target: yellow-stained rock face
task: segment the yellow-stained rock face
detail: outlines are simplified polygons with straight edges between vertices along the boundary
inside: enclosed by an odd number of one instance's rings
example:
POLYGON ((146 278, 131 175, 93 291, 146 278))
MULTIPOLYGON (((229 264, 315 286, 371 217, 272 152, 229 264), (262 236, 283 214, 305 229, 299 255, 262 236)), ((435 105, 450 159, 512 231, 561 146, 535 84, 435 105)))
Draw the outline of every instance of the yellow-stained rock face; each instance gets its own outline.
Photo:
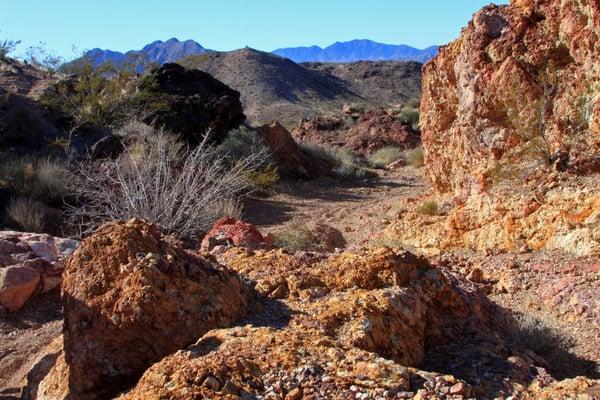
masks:
POLYGON ((525 193, 483 194, 473 194, 463 203, 454 207, 447 215, 433 216, 419 215, 414 204, 406 204, 407 212, 397 216, 396 220, 386 229, 385 236, 399 243, 407 244, 429 254, 436 254, 444 251, 464 248, 482 251, 558 250, 577 255, 600 255, 600 188, 591 183, 588 187, 557 187, 540 196, 533 196, 525 193))
POLYGON ((440 50, 440 54, 424 67, 421 113, 422 137, 425 149, 427 174, 436 189, 464 199, 471 194, 489 190, 496 180, 509 176, 519 185, 519 179, 537 168, 554 164, 558 169, 579 174, 600 172, 600 46, 600 4, 595 0, 530 0, 512 2, 510 6, 488 6, 476 14, 459 39, 440 50))

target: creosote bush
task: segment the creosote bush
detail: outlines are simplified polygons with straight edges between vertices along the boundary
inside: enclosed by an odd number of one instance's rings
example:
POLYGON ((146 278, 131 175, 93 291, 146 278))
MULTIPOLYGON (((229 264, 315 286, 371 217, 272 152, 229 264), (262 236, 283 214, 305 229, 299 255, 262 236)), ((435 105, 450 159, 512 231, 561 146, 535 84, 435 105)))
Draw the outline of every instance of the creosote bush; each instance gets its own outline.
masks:
POLYGON ((287 227, 274 235, 275 239, 274 244, 278 247, 294 252, 297 251, 305 251, 311 249, 317 239, 310 229, 305 226, 296 223, 287 227))
POLYGON ((404 151, 404 156, 406 159, 408 164, 416 168, 423 167, 425 163, 424 160, 424 154, 422 146, 412 149, 404 151))
POLYGON ((369 158, 370 163, 375 167, 379 168, 383 168, 395 161, 402 158, 403 154, 401 150, 396 147, 389 146, 391 147, 385 147, 378 150, 371 154, 369 158))
MULTIPOLYGON (((173 158, 166 140, 150 140, 145 131, 148 146, 144 147, 144 157, 134 154, 135 143, 128 145, 119 159, 105 162, 101 165, 85 163, 78 170, 78 191, 81 206, 68 209, 71 222, 80 225, 83 235, 102 223, 113 220, 126 220, 137 217, 154 223, 165 232, 187 240, 195 240, 219 218, 226 215, 239 216, 239 196, 250 190, 246 174, 264 162, 264 154, 255 154, 244 158, 232 165, 208 143, 208 137, 194 149, 184 148, 181 157, 173 158)), ((158 137, 166 135, 164 131, 153 129, 152 134, 158 137)))
POLYGON ((315 158, 323 161, 330 165, 334 174, 341 179, 352 180, 362 180, 375 178, 379 175, 368 169, 372 167, 370 161, 350 150, 342 147, 332 147, 302 143, 300 145, 303 151, 309 155, 315 158))

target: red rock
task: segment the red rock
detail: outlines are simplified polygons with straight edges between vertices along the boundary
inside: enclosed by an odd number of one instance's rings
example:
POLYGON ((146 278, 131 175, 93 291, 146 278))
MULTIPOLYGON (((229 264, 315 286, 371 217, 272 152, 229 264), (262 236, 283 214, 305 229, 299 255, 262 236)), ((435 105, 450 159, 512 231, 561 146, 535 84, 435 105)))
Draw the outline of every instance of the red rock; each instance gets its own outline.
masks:
POLYGON ((478 12, 456 41, 441 48, 437 57, 425 65, 423 73, 423 93, 420 112, 423 144, 426 156, 426 174, 439 192, 452 192, 461 198, 477 191, 482 180, 489 186, 500 167, 524 175, 534 161, 540 165, 553 163, 556 169, 583 174, 600 172, 600 160, 597 154, 600 147, 600 97, 594 94, 600 75, 598 64, 600 53, 598 46, 600 5, 599 1, 513 0, 509 6, 490 5, 478 12))
POLYGON ((245 247, 251 249, 255 249, 267 247, 266 240, 254 225, 240 221, 230 217, 223 217, 213 225, 211 229, 203 239, 201 245, 201 251, 210 251, 215 247, 219 245, 231 245, 239 247, 245 247))
POLYGON ((290 132, 277 122, 272 123, 274 124, 260 126, 257 130, 265 142, 276 165, 280 174, 287 177, 302 178, 312 178, 329 175, 327 167, 323 165, 321 160, 317 160, 304 153, 291 135, 290 132))
POLYGON ((356 151, 363 154, 369 154, 381 148, 391 146, 401 148, 411 148, 417 146, 420 142, 420 137, 417 135, 407 126, 398 121, 391 115, 384 110, 378 109, 364 113, 351 128, 347 131, 347 146, 356 151))

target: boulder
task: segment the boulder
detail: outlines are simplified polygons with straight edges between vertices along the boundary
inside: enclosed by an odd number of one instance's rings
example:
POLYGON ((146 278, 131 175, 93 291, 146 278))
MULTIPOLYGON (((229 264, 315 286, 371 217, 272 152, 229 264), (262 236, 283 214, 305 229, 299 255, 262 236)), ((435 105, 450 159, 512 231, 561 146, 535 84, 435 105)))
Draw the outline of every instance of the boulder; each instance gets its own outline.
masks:
POLYGON ((115 159, 121 154, 125 147, 123 142, 123 138, 113 134, 109 134, 100 139, 90 147, 89 153, 90 159, 97 159, 108 158, 115 159))
MULTIPOLYGON (((249 293, 236 274, 206 258, 199 257, 186 251, 175 242, 161 235, 156 227, 139 220, 105 225, 84 241, 67 262, 62 287, 64 321, 64 362, 57 363, 41 385, 46 388, 53 388, 52 382, 68 381, 68 391, 70 398, 85 399, 109 398, 131 385, 148 366, 165 356, 192 343, 209 330, 228 326, 245 314, 249 293)), ((56 398, 63 398, 64 387, 57 386, 56 398)))
POLYGON ((44 293, 54 289, 60 285, 62 272, 64 268, 63 262, 77 247, 79 242, 75 240, 55 237, 45 234, 29 233, 9 231, 4 231, 0 233, 0 264, 8 266, 23 266, 35 269, 39 275, 39 286, 37 291, 44 293))
POLYGON ((513 0, 509 6, 490 5, 478 12, 456 41, 440 48, 439 55, 425 65, 423 74, 423 94, 420 113, 422 134, 426 161, 426 174, 437 191, 450 193, 460 198, 489 189, 496 179, 511 176, 523 177, 545 166, 576 174, 588 174, 600 171, 599 149, 600 145, 600 50, 598 46, 600 5, 597 1, 513 0))
POLYGON ((165 128, 169 131, 179 134, 191 144, 198 144, 209 132, 213 141, 220 142, 229 130, 236 128, 244 121, 245 117, 240 99, 240 93, 230 88, 207 73, 197 69, 187 69, 177 64, 168 63, 149 72, 140 82, 137 86, 137 91, 132 98, 127 100, 128 104, 133 104, 136 114, 142 116, 146 122, 165 128))
POLYGON ((27 301, 37 288, 40 276, 36 269, 24 266, 9 266, 0 268, 0 305, 5 307, 10 311, 15 311, 20 309, 27 301))
POLYGON ((270 152, 271 156, 278 168, 278 170, 282 176, 296 178, 311 178, 328 175, 327 167, 320 161, 315 159, 304 153, 300 147, 295 141, 288 130, 277 122, 268 125, 264 125, 258 128, 257 131, 263 139, 270 152))
POLYGON ((355 124, 348 129, 346 146, 353 150, 365 155, 370 154, 378 149, 390 146, 403 149, 417 146, 420 142, 420 138, 409 126, 397 121, 394 117, 384 110, 380 109, 375 109, 362 114, 358 119, 355 124))
POLYGON ((250 249, 267 248, 267 242, 263 236, 254 225, 229 217, 223 217, 215 223, 203 239, 201 243, 201 251, 207 252, 212 250, 217 246, 233 246, 244 247, 250 249))

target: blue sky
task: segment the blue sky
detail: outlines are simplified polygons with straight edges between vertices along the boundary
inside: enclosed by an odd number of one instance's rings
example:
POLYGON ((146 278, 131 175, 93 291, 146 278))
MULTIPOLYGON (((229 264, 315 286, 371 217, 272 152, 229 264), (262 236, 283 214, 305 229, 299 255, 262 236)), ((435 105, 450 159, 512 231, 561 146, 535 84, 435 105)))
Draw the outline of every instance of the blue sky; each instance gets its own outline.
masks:
MULTIPOLYGON (((391 44, 407 44, 421 48, 435 44, 444 44, 457 37, 474 12, 488 4, 490 0, 254 0, 149 0, 142 1, 121 0, 3 0, 0 15, 0 39, 8 38, 22 40, 21 50, 42 40, 52 50, 62 56, 70 56, 72 47, 84 50, 98 47, 121 51, 140 48, 153 40, 166 40, 172 37, 195 40, 205 47, 217 50, 230 50, 246 46, 268 51, 276 48, 317 44, 323 47, 337 41, 356 39, 368 39, 391 44)), ((507 0, 495 0, 499 5, 507 0)))

